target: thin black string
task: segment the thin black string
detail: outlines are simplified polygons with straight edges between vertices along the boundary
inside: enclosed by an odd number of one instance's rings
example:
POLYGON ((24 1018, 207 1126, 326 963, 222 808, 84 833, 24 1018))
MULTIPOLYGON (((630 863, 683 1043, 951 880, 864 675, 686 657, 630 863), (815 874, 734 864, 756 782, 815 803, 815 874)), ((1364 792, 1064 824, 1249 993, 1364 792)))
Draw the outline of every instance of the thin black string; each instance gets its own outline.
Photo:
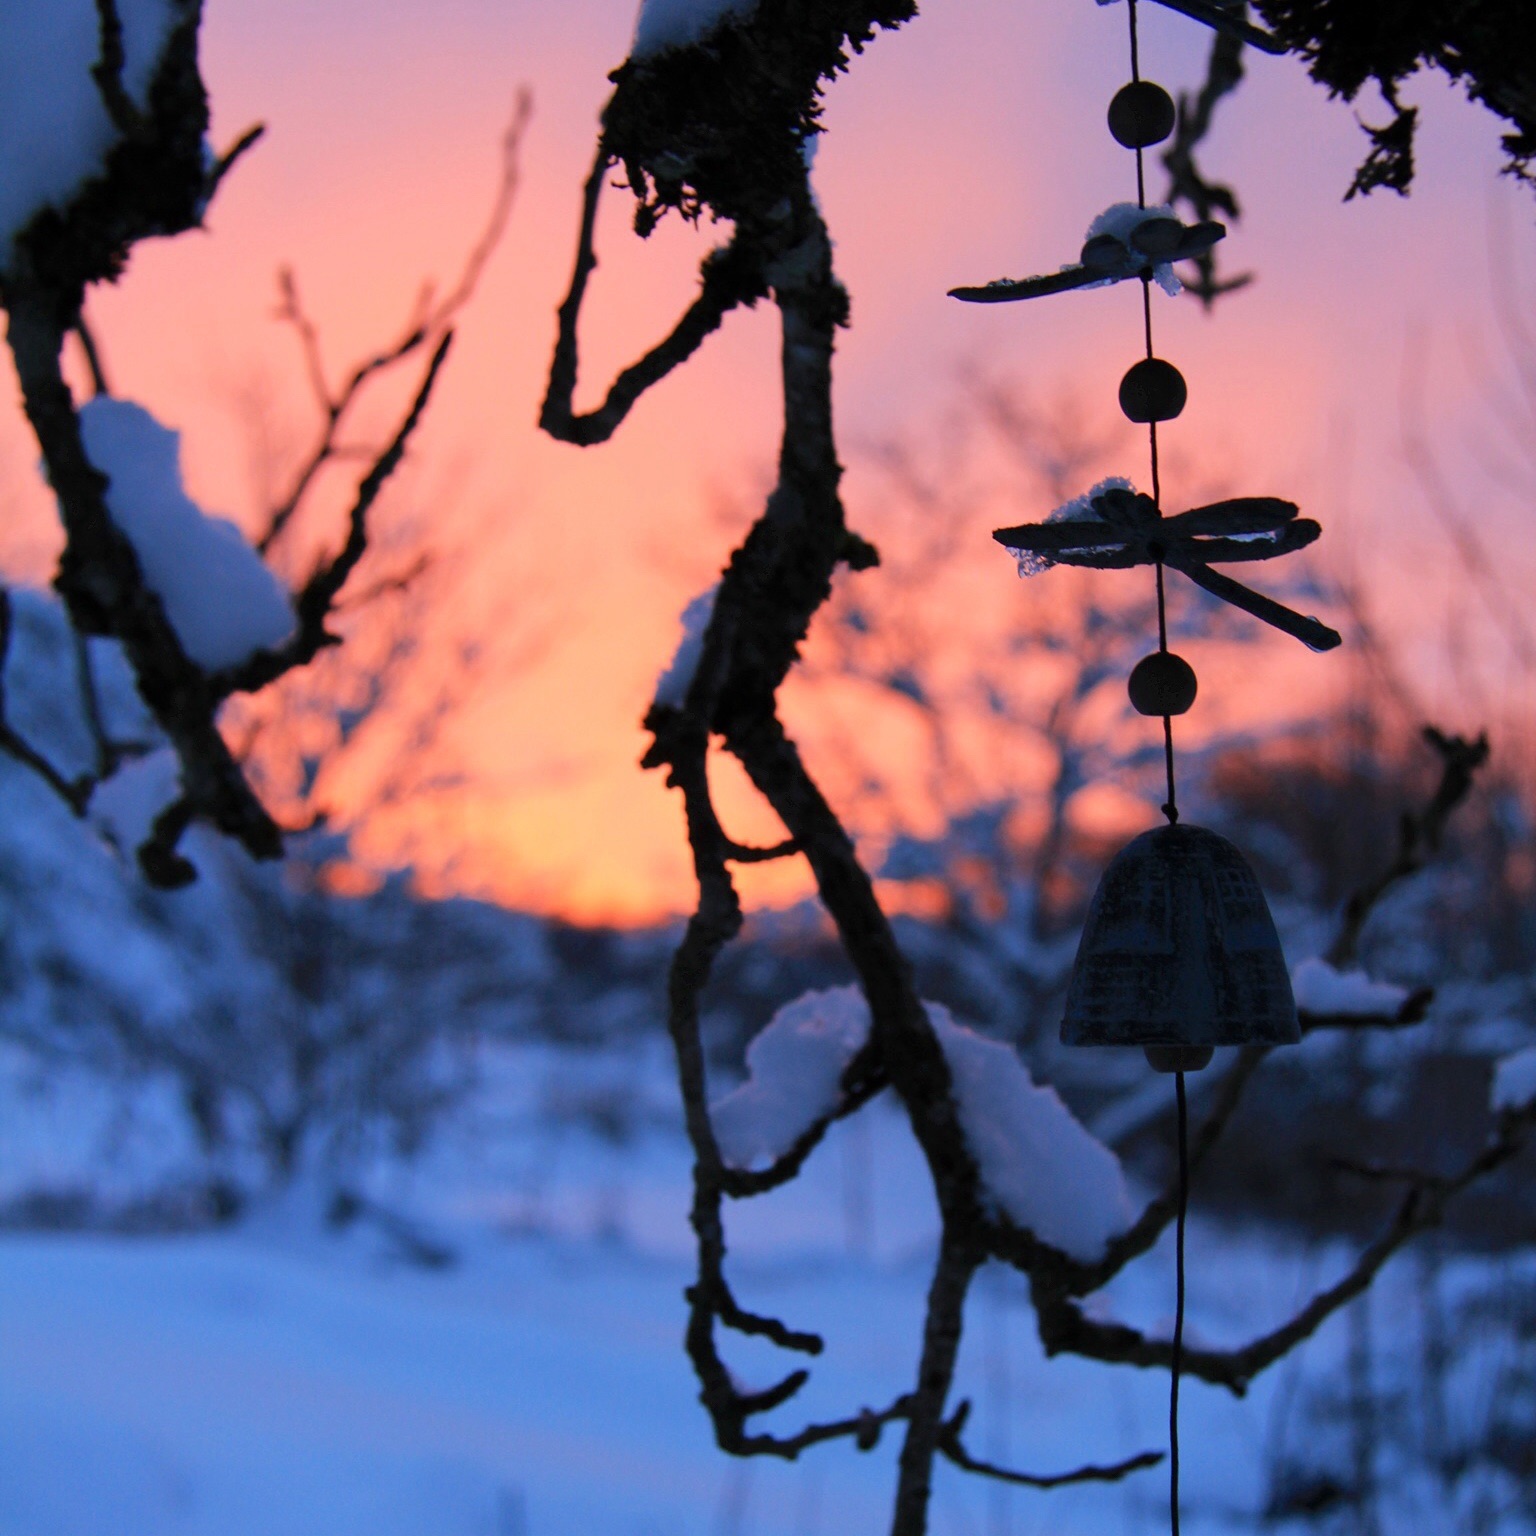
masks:
MULTIPOLYGON (((1179 1180, 1176 1232, 1176 1307, 1171 1361, 1169 1423, 1170 1451, 1170 1515, 1172 1536, 1180 1533, 1178 1413, 1185 1301, 1185 1234, 1188 1194, 1187 1103, 1184 1072, 1175 1073, 1178 1123, 1179 1180)), ((1163 809, 1171 825, 1178 822, 1171 715, 1163 715, 1168 800, 1163 809)), ((1159 651, 1168 653, 1164 570, 1161 559, 1155 565, 1159 651)), ((1154 355, 1150 293, 1150 272, 1142 273, 1142 288, 1145 354, 1150 360, 1154 355)), ((1149 423, 1149 446, 1153 500, 1161 517, 1161 501, 1156 422, 1149 423)), ((1133 83, 1140 80, 1136 0, 1128 0, 1130 58, 1133 83)), ((1135 148, 1138 208, 1146 208, 1143 149, 1135 148)))
MULTIPOLYGON (((1163 717, 1167 798, 1162 809, 1170 824, 1178 822, 1172 718, 1169 714, 1163 717)), ((1150 271, 1144 270, 1141 275, 1143 325, 1146 359, 1154 358, 1150 271)), ((1153 501, 1161 517, 1161 493, 1157 422, 1148 422, 1150 469, 1153 501)), ((1160 560, 1156 564, 1156 583, 1159 648, 1164 654, 1168 651, 1165 590, 1163 564, 1160 560)), ((1140 82, 1136 0, 1128 0, 1132 82, 1140 82)), ((1146 206, 1142 148, 1135 149, 1138 205, 1143 211, 1146 206)))
POLYGON ((1179 1178, 1176 1235, 1176 1309, 1172 1348, 1170 1402, 1170 1508, 1172 1536, 1180 1536, 1178 1411, 1185 1300, 1185 1235, 1188 1195, 1187 1107, 1184 1072, 1176 1073, 1176 1089, 1178 1121, 1179 1178))
MULTIPOLYGON (((1150 295, 1151 277, 1149 272, 1143 272, 1141 278, 1145 357, 1150 360, 1154 357, 1150 295)), ((1149 431, 1149 446, 1153 500, 1160 510, 1160 474, 1156 420, 1148 423, 1149 431)))
MULTIPOLYGON (((1137 23, 1136 0, 1128 0, 1128 7, 1130 38, 1130 56, 1132 81, 1139 83, 1140 79, 1139 66, 1139 45, 1137 23)), ((1145 185, 1142 147, 1136 146, 1135 153, 1138 206, 1145 209, 1145 185)))
MULTIPOLYGON (((1162 809, 1170 824, 1176 824, 1179 818, 1177 805, 1172 720, 1171 715, 1163 715, 1167 799, 1162 809)), ((1168 650, 1164 570, 1163 562, 1159 559, 1155 565, 1158 627, 1160 652, 1166 654, 1168 650)))

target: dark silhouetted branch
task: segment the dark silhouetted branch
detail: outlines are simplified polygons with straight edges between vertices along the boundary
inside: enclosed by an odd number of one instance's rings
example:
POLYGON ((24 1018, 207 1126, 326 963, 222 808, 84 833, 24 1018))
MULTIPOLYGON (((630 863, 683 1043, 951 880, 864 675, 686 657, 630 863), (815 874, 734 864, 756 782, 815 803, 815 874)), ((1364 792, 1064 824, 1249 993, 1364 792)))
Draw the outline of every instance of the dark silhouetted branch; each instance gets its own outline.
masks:
POLYGON ((6 719, 5 667, 9 657, 13 618, 9 590, 0 585, 0 751, 35 773, 68 807, 77 816, 83 816, 96 780, 89 775, 72 781, 21 736, 6 719))
POLYGON ((77 417, 60 366, 64 334, 47 296, 16 283, 10 293, 10 341, 28 418, 36 434, 64 524, 67 542, 55 583, 79 632, 118 637, 132 665, 142 697, 176 750, 181 763, 183 793, 192 811, 242 843, 254 857, 275 857, 282 847, 277 827, 255 797, 219 733, 214 718, 219 696, 203 672, 187 657, 158 597, 145 585, 133 547, 111 517, 105 498, 106 480, 87 459, 77 417))
POLYGON ((220 698, 233 692, 257 690, 340 640, 325 627, 337 597, 368 547, 368 514, 388 478, 398 467, 410 438, 419 423, 452 342, 452 331, 443 334, 409 409, 392 439, 360 484, 348 520, 348 535, 340 551, 314 572, 294 600, 298 623, 291 638, 277 649, 260 651, 237 666, 214 675, 209 682, 220 698))
POLYGON ((1425 725, 1421 737, 1440 757, 1441 775, 1437 786, 1422 811, 1404 813, 1399 824, 1398 848, 1392 860, 1372 879, 1352 894, 1346 902, 1339 930, 1325 957, 1329 965, 1340 969, 1354 958, 1365 923, 1381 899, 1398 884, 1419 872, 1438 849, 1449 817, 1470 793, 1476 772, 1488 761, 1489 747, 1486 732, 1473 741, 1425 725))
POLYGON ((701 264, 701 291, 666 338, 616 377, 599 408, 583 414, 573 408, 579 365, 579 316, 589 280, 597 264, 594 246, 596 213, 611 157, 601 146, 585 189, 576 263, 569 291, 560 308, 557 342, 540 419, 541 428, 559 440, 587 446, 608 440, 643 393, 688 359, 719 325, 730 310, 742 304, 750 305, 766 295, 767 287, 761 272, 736 240, 711 252, 701 264))
MULTIPOLYGON (((1160 158, 1170 179, 1163 199, 1174 206, 1184 203, 1198 220, 1210 220, 1218 214, 1235 222, 1241 217, 1239 201, 1231 185, 1206 180, 1196 162, 1196 152, 1211 130, 1217 105, 1243 81, 1242 38, 1230 31, 1218 31, 1212 41, 1205 79, 1195 96, 1180 92, 1174 137, 1160 158)), ((1247 286, 1254 279, 1251 272, 1224 279, 1217 274, 1215 251, 1208 251, 1193 258, 1199 277, 1186 284, 1208 311, 1219 297, 1247 286)))
MULTIPOLYGON (((1451 1199, 1510 1161, 1524 1147, 1536 1116, 1536 1104, 1502 1115, 1486 1147, 1453 1175, 1416 1178, 1405 1194, 1390 1226, 1363 1252, 1345 1275, 1322 1291, 1286 1322, 1241 1348, 1224 1351, 1184 1347, 1181 1354, 1183 1371, 1241 1396, 1255 1377, 1310 1337, 1333 1314, 1365 1292, 1384 1265, 1413 1238, 1439 1224, 1451 1199)), ((1151 1338, 1128 1326, 1090 1319, 1060 1291, 1037 1281, 1033 1291, 1041 1339, 1048 1355, 1066 1351, 1114 1363, 1150 1368, 1168 1368, 1172 1361, 1172 1341, 1151 1338)))
POLYGON ((951 1418, 943 1426, 938 1443, 939 1454, 964 1470, 1010 1484, 1045 1490, 1087 1482, 1116 1482, 1136 1472, 1156 1466, 1165 1460, 1165 1453, 1158 1451, 1144 1452, 1120 1462, 1106 1465, 1088 1465, 1058 1474, 1033 1474, 1005 1468, 974 1457, 965 1450, 960 1437, 970 1409, 970 1401, 962 1401, 951 1418))
POLYGON ((520 183, 521 150, 533 109, 532 93, 525 87, 518 92, 512 117, 502 139, 502 160, 491 211, 446 299, 434 305, 430 287, 424 288, 413 313, 397 340, 355 365, 338 391, 331 391, 322 355, 318 328, 303 306, 294 273, 286 267, 279 271, 279 319, 292 326, 298 338, 306 374, 322 417, 319 440, 299 469, 286 496, 269 514, 266 528, 255 544, 264 555, 276 544, 294 518, 321 470, 334 459, 375 455, 343 445, 338 434, 368 384, 429 343, 439 346, 452 321, 472 299, 487 263, 504 236, 520 183))

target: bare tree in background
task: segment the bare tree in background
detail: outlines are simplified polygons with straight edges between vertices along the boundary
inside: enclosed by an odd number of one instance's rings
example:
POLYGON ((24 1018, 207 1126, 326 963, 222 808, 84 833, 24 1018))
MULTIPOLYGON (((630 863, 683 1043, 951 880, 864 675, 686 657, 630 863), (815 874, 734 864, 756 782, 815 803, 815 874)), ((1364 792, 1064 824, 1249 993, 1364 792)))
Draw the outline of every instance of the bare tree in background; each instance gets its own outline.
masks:
MULTIPOLYGON (((472 691, 493 672, 526 669, 548 643, 549 624, 530 601, 507 603, 494 641, 457 617, 467 583, 495 530, 479 526, 452 537, 419 509, 453 495, 451 484, 418 485, 397 477, 394 509, 381 503, 372 521, 368 575, 333 604, 332 629, 347 642, 328 649, 307 668, 286 673, 260 692, 235 698, 225 717, 226 732, 250 781, 290 829, 338 824, 336 781, 361 778, 346 795, 348 824, 434 801, 462 786, 463 780, 439 752, 445 731, 472 691)), ((381 445, 359 438, 351 423, 365 411, 370 389, 392 377, 417 349, 443 334, 476 291, 480 276, 504 233, 517 191, 521 145, 533 103, 524 89, 503 138, 501 171, 492 208, 451 289, 441 298, 425 285, 397 339, 348 367, 336 385, 324 362, 320 327, 302 304, 296 275, 287 268, 279 273, 277 318, 294 331, 315 415, 314 439, 296 459, 275 450, 259 406, 249 394, 239 402, 244 427, 251 436, 258 488, 281 486, 263 505, 258 549, 282 573, 297 569, 316 536, 317 490, 327 472, 376 459, 381 445)))
MULTIPOLYGON (((208 109, 197 60, 202 11, 196 0, 162 0, 168 27, 137 95, 125 62, 124 20, 112 0, 98 0, 99 55, 81 90, 96 92, 114 138, 98 170, 15 232, 0 284, 25 412, 39 443, 66 537, 56 584, 65 610, 0 589, 0 749, 47 785, 72 812, 120 840, 105 803, 135 764, 171 747, 177 784, 138 847, 138 863, 151 885, 177 887, 196 874, 177 844, 192 822, 209 823, 259 860, 282 853, 285 834, 304 833, 286 880, 273 880, 236 858, 213 870, 230 932, 255 964, 230 976, 209 965, 173 1018, 140 1016, 58 961, 51 1007, 6 1017, 4 1034, 40 1056, 82 1062, 119 1085, 157 1079, 175 1084, 214 1191, 198 1219, 231 1215, 249 1188, 282 1183, 307 1162, 341 1178, 369 1143, 411 1147, 468 1082, 467 1038, 444 1026, 458 1012, 442 989, 444 936, 402 880, 387 885, 364 915, 325 899, 348 848, 324 825, 329 782, 386 717, 395 745, 362 794, 372 812, 437 789, 427 755, 491 649, 463 632, 440 644, 424 639, 430 606, 447 598, 461 570, 431 529, 383 506, 448 355, 453 330, 504 234, 515 200, 532 96, 521 90, 508 123, 486 219, 447 288, 423 285, 402 325, 382 344, 337 373, 291 270, 278 275, 278 318, 291 332, 314 416, 301 451, 279 465, 252 547, 240 551, 293 593, 293 633, 222 668, 198 663, 111 503, 113 484, 86 449, 89 401, 74 399, 65 378, 65 346, 82 348, 92 399, 111 400, 112 352, 86 323, 90 287, 119 277, 138 240, 197 228, 225 174, 261 134, 254 128, 218 160, 205 154, 208 109), (74 733, 50 731, 35 698, 63 683, 92 740, 82 769, 74 733), (405 389, 405 410, 381 428, 380 393, 405 389)), ((142 29, 150 4, 127 18, 142 29)), ((208 574, 209 602, 223 598, 208 574)))
MULTIPOLYGON (((64 378, 63 355, 72 334, 81 340, 98 393, 107 391, 107 370, 82 314, 90 286, 117 278, 138 241, 196 229, 225 175, 261 135, 254 127, 223 155, 210 158, 205 145, 209 109, 198 63, 201 0, 163 0, 165 28, 146 85, 137 94, 128 83, 124 20, 113 0, 98 0, 99 57, 89 73, 113 137, 99 167, 16 230, 0 286, 24 406, 58 504, 66 541, 55 582, 79 641, 80 685, 92 723, 98 724, 88 638, 119 642, 156 726, 177 755, 179 790, 138 850, 139 864, 152 883, 171 887, 193 879, 196 871, 176 846, 194 820, 214 826, 261 860, 281 853, 282 832, 222 734, 219 715, 229 700, 257 693, 315 660, 340 641, 332 620, 369 546, 371 513, 422 418, 453 338, 451 329, 503 227, 516 185, 516 155, 527 113, 525 97, 507 137, 503 179, 493 216, 456 287, 441 299, 427 289, 401 336, 333 385, 321 364, 317 334, 289 277, 282 284, 287 315, 299 335, 322 418, 314 447, 271 515, 257 547, 275 557, 308 507, 322 470, 332 463, 358 462, 341 540, 303 572, 293 596, 294 625, 287 638, 214 668, 194 661, 161 593, 146 579, 141 555, 109 507, 110 481, 87 453, 79 409, 64 378), (411 401, 383 442, 365 445, 349 438, 350 413, 369 384, 387 372, 422 363, 411 401)), ((94 793, 143 744, 114 741, 99 729, 93 769, 71 777, 5 720, 0 695, 0 749, 40 775, 77 814, 84 815, 94 793)), ((0 664, 9 638, 8 609, 0 606, 0 664)))
MULTIPOLYGON (((611 437, 639 396, 687 359, 733 308, 771 300, 781 315, 783 423, 777 482, 762 514, 726 566, 693 657, 645 719, 654 741, 644 761, 682 793, 700 897, 670 969, 669 1018, 695 1166, 692 1222, 699 1242, 686 1342, 720 1446, 733 1454, 794 1458, 816 1444, 842 1439, 868 1450, 892 1424, 903 1430, 892 1530, 899 1536, 925 1532, 935 1457, 977 1474, 1034 1487, 1119 1478, 1160 1461, 1160 1452, 1043 1475, 993 1465, 971 1454, 963 1439, 969 1404, 949 1404, 967 1294, 982 1264, 998 1259, 1026 1275, 1044 1348, 1140 1368, 1169 1368, 1172 1341, 1092 1316, 1083 1301, 1154 1244, 1179 1208, 1174 1191, 1156 1197, 1095 1262, 1075 1258, 1013 1221, 990 1195, 964 1129, 947 1055, 853 840, 781 724, 777 697, 840 566, 865 573, 880 562, 873 545, 846 526, 831 408, 832 354, 849 302, 833 270, 831 240, 809 183, 806 148, 818 130, 819 92, 878 32, 911 19, 911 0, 763 0, 747 14, 726 14, 699 39, 634 55, 617 70, 583 204, 574 278, 563 306, 541 423, 559 439, 588 446, 611 437), (742 1306, 726 1278, 725 1202, 763 1194, 792 1180, 833 1121, 855 1112, 887 1086, 900 1098, 929 1168, 942 1225, 914 1382, 889 1403, 779 1434, 752 1422, 790 1401, 809 1377, 801 1368, 760 1391, 744 1387, 721 1356, 721 1329, 766 1338, 791 1353, 818 1355, 822 1339, 742 1306), (873 1028, 842 1076, 838 1101, 766 1168, 748 1170, 725 1159, 712 1121, 699 1011, 715 960, 743 925, 732 865, 803 857, 868 1005, 873 1028), (578 321, 595 264, 594 233, 602 191, 616 164, 635 200, 635 229, 645 237, 667 212, 728 223, 731 236, 702 262, 698 296, 663 341, 618 376, 594 410, 577 410, 578 321), (706 768, 716 742, 737 758, 788 834, 774 847, 745 847, 721 824, 706 768)), ((1185 1349, 1185 1371, 1237 1393, 1368 1287, 1390 1255, 1438 1218, 1452 1196, 1516 1154, 1536 1111, 1505 1113, 1483 1151, 1448 1177, 1411 1177, 1396 1216, 1344 1275, 1286 1321, 1238 1350, 1185 1349)), ((1404 820, 1400 846, 1348 908, 1331 954, 1346 959, 1374 902, 1420 866, 1486 753, 1485 745, 1434 735, 1442 780, 1421 814, 1404 820)), ((1205 1161, 1265 1053, 1246 1049, 1225 1071, 1194 1139, 1193 1163, 1205 1161)), ((1308 1018, 1310 1028, 1395 1026, 1407 1020, 1308 1018)))

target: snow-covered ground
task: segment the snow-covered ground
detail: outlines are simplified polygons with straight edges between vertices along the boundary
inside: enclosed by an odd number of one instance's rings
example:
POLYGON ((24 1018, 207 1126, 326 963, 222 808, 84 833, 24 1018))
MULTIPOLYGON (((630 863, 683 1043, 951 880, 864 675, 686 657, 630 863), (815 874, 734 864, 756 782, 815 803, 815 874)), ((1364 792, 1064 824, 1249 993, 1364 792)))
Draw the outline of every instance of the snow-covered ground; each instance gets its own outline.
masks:
MULTIPOLYGON (((688 1162, 667 1046, 657 1026, 667 933, 590 933, 463 902, 417 902, 402 881, 358 901, 322 901, 293 869, 258 868, 196 829, 188 837, 202 877, 183 892, 147 893, 124 852, 135 842, 110 804, 77 821, 33 775, 0 760, 0 1536, 349 1536, 861 1536, 887 1528, 897 1435, 866 1455, 836 1443, 793 1463, 733 1461, 716 1450, 683 1347, 684 1289, 692 1277, 688 1162), (248 1196, 273 1183, 284 1116, 299 1124, 297 1180, 222 1229, 131 1237, 125 1228, 175 1225, 179 1208, 151 1199, 220 1179, 248 1196), (358 1213, 343 1229, 326 1219, 339 1190, 358 1213), (194 1125, 213 1101, 219 1122, 201 1144, 194 1125)), ((935 1227, 928 1176, 897 1110, 884 1098, 833 1130, 791 1187, 730 1210, 731 1276, 741 1302, 827 1337, 806 1391, 766 1421, 779 1429, 888 1402, 910 1384, 935 1227)), ((1167 1378, 1041 1356, 1021 1280, 995 1271, 974 1292, 956 1394, 975 1401, 966 1436, 973 1455, 1044 1474, 1164 1446, 1167 1378)), ((1193 1536, 1248 1532, 1290 1462, 1292 1506, 1349 1479, 1349 1423, 1319 1402, 1360 1341, 1342 1318, 1240 1401, 1190 1382, 1184 1396, 1185 1529, 1193 1536)), ((722 1074, 713 1095, 746 1163, 778 1147, 785 1060, 803 1093, 809 1052, 829 1093, 868 1025, 791 914, 764 926, 718 991, 725 1040, 778 1019, 747 1056, 742 1087, 722 1074)), ((1394 1266, 1371 1299, 1386 1536, 1432 1529, 1522 1532, 1519 1484, 1484 1483, 1496 1517, 1451 1521, 1413 1457, 1434 1425, 1415 1373, 1425 1352, 1422 1277, 1409 1260, 1394 1266)), ((1015 1185, 987 1174, 1005 1207, 1081 1217, 1087 1136, 1044 1085, 1056 1075, 1049 1049, 1025 1068, 935 1010, 978 1148, 1050 1131, 1015 1185)), ((1232 1344, 1264 1331, 1340 1270, 1343 1249, 1305 1251, 1280 1232, 1228 1232, 1196 1220, 1190 1236, 1190 1337, 1232 1344)), ((1149 1533, 1166 1530, 1165 1473, 1048 1493, 1008 1489, 939 1468, 934 1536, 1149 1533)), ((15 594, 7 717, 74 774, 91 761, 68 646, 52 599, 15 594)), ((1508 1342, 1523 1292, 1475 1286, 1503 1309, 1498 1327, 1454 1340, 1445 1411, 1486 1440, 1491 1408, 1536 1402, 1508 1342)), ((965 945, 951 930, 908 926, 913 951, 931 972, 945 959, 959 1016, 1008 1016, 1006 980, 1018 958, 1005 927, 965 945)), ((1479 993, 1438 1026, 1495 1061, 1495 1107, 1525 1102, 1533 1079, 1522 981, 1496 1013, 1479 993)), ((1173 1259, 1165 1243, 1092 1305, 1156 1333, 1171 1327, 1173 1259)), ((1090 1116, 1095 1134, 1119 1137, 1167 1112, 1169 1084, 1142 1075, 1090 1116)), ((94 641, 103 711, 124 735, 145 731, 119 656, 94 641)), ((1399 1001, 1367 978, 1314 967, 1298 977, 1341 1009, 1399 1001)), ((760 1341, 729 1340, 726 1354, 744 1381, 767 1385, 793 1366, 760 1341)), ((1340 1067, 1319 1036, 1295 1053, 1320 1082, 1340 1067)), ((1398 1031, 1367 1047, 1402 1052, 1398 1031)))
MULTIPOLYGON (((548 1118, 550 1103, 611 1082, 616 1062, 534 1048, 503 1053, 474 1101, 420 1161, 380 1170, 369 1196, 458 1257, 443 1269, 408 1263, 382 1224, 366 1218, 338 1233, 324 1224, 325 1192, 308 1180, 232 1229, 176 1238, 11 1234, 0 1237, 0 1532, 10 1535, 319 1536, 553 1536, 588 1532, 763 1536, 879 1532, 888 1522, 895 1437, 865 1456, 846 1444, 820 1448, 795 1464, 736 1462, 715 1450, 681 1341, 689 1266, 686 1157, 680 1134, 662 1123, 620 1145, 548 1118)), ((911 1372, 934 1224, 924 1175, 895 1110, 882 1100, 833 1133, 796 1187, 735 1212, 732 1273, 744 1302, 825 1334, 829 1344, 801 1398, 771 1416, 778 1425, 890 1400, 911 1372)), ((976 1402, 968 1434, 974 1453, 1048 1472, 1163 1445, 1166 1378, 1042 1358, 1017 1277, 988 1274, 973 1299, 959 1391, 976 1402)), ((1241 1402, 1194 1384, 1184 1394, 1187 1530, 1243 1530, 1262 1499, 1284 1369, 1241 1402)), ((1165 1520, 1165 1474, 1051 1493, 1005 1490, 942 1468, 933 1513, 936 1534, 1156 1532, 1165 1520)), ((1190 1240, 1193 1336, 1233 1342, 1284 1313, 1332 1263, 1196 1226, 1190 1240)), ((1104 1302, 1142 1325, 1167 1326, 1172 1265, 1165 1247, 1104 1302)), ((742 1341, 728 1352, 743 1379, 767 1383, 784 1369, 769 1346, 742 1341)), ((664 1058, 626 1059, 630 1081, 664 1088, 664 1058)), ((1337 1360, 1342 1343, 1326 1334, 1317 1348, 1337 1360)))

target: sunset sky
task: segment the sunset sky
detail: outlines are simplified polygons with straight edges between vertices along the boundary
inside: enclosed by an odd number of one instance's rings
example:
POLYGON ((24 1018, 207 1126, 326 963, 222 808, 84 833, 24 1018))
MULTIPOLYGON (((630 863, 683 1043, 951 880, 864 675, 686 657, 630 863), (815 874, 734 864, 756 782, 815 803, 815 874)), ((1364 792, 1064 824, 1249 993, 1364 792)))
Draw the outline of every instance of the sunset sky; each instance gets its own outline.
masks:
MULTIPOLYGON (((380 860, 407 846, 429 883, 590 918, 636 920, 685 906, 691 890, 679 808, 657 776, 640 774, 641 715, 676 639, 676 614, 717 572, 766 483, 776 448, 776 333, 772 307, 734 315, 691 363, 652 393, 608 445, 584 450, 550 442, 534 426, 607 74, 628 51, 635 0, 325 0, 208 0, 204 51, 219 144, 260 118, 269 133, 221 190, 203 233, 139 248, 124 282, 90 300, 115 387, 182 431, 187 481, 204 505, 249 523, 255 509, 250 451, 253 402, 263 402, 268 433, 289 454, 313 431, 291 335, 272 320, 275 270, 293 264, 336 371, 397 331, 423 278, 450 279, 485 216, 515 87, 527 83, 537 100, 512 226, 469 311, 403 492, 450 548, 475 543, 442 633, 479 632, 492 655, 438 750, 467 777, 452 794, 376 823, 366 844, 380 860)), ((1530 591, 1536 554, 1528 508, 1536 472, 1498 420, 1515 397, 1498 296, 1528 312, 1536 288, 1531 195, 1498 176, 1497 123, 1436 78, 1409 87, 1422 121, 1414 196, 1340 201, 1366 143, 1348 107, 1327 101, 1294 61, 1247 56, 1248 83, 1221 108, 1205 166, 1237 185, 1246 213, 1226 244, 1225 263, 1260 279, 1208 317, 1188 298, 1158 306, 1159 348, 1189 379, 1190 407, 1167 432, 1175 483, 1290 497, 1325 525, 1319 557, 1366 573, 1386 629, 1447 726, 1475 727, 1480 706, 1446 649, 1495 658, 1476 681, 1498 698, 1502 654, 1402 453, 1404 378, 1422 382, 1423 414, 1441 461, 1515 592, 1530 591)), ((1015 380, 1038 400, 1068 393, 1093 419, 1112 420, 1115 385, 1137 347, 1137 285, 1005 307, 966 307, 944 297, 951 285, 1050 270, 1075 256, 1090 218, 1135 192, 1131 160, 1103 128, 1104 104, 1126 76, 1124 10, 1079 0, 927 0, 917 21, 879 39, 831 89, 814 175, 854 314, 839 347, 838 400, 851 522, 879 536, 879 443, 933 444, 971 371, 1015 380)), ((643 245, 630 234, 626 193, 609 191, 586 333, 583 401, 668 327, 694 291, 697 259, 716 236, 671 225, 643 245)), ((0 426, 0 486, 11 508, 4 548, 11 570, 46 576, 55 540, 24 424, 13 408, 0 426)), ((1143 72, 1175 91, 1198 82, 1210 34, 1179 15, 1144 6, 1143 72)), ((1302 688, 1345 664, 1291 648, 1265 691, 1306 709, 1302 688)), ((978 550, 995 523, 1043 516, 1047 508, 970 508, 978 550)), ((1001 553, 978 562, 978 582, 1014 582, 1001 553)), ((1145 478, 1143 449, 1131 440, 1123 473, 1145 478)))

